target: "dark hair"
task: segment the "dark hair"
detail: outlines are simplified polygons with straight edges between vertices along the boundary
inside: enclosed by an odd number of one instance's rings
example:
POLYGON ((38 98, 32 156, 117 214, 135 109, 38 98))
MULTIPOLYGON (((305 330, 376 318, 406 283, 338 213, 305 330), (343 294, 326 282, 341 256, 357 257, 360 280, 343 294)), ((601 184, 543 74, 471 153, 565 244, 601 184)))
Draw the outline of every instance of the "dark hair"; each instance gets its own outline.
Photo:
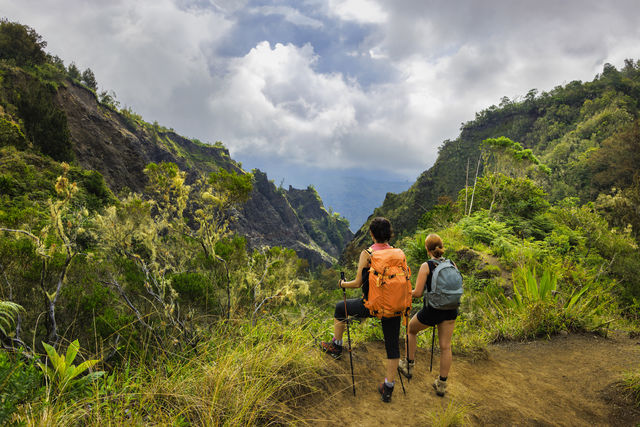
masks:
POLYGON ((436 234, 429 234, 425 240, 425 246, 428 252, 429 252, 436 258, 440 258, 444 253, 443 243, 441 237, 436 234))
POLYGON ((377 217, 372 220, 369 229, 378 243, 382 243, 387 242, 391 239, 392 233, 392 229, 391 224, 389 220, 383 217, 377 217))

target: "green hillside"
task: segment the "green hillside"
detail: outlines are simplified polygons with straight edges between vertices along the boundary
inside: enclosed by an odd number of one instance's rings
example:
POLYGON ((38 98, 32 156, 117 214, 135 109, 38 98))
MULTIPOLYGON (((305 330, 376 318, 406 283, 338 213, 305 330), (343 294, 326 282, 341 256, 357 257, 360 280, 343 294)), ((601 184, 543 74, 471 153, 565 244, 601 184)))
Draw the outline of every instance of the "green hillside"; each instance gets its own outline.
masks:
MULTIPOLYGON (((594 202, 596 208, 612 225, 621 229, 630 226, 632 235, 637 239, 640 235, 640 216, 633 206, 638 204, 640 191, 637 172, 640 162, 638 146, 638 116, 640 105, 640 63, 628 60, 620 71, 608 64, 591 82, 574 81, 547 92, 538 93, 534 88, 521 98, 512 100, 504 97, 499 106, 492 106, 476 114, 476 119, 463 124, 458 139, 445 141, 439 149, 437 159, 433 166, 422 174, 408 191, 394 195, 390 194, 381 206, 374 211, 373 216, 386 216, 391 219, 399 236, 410 234, 416 229, 422 217, 437 204, 440 198, 456 199, 458 191, 468 182, 472 186, 480 156, 480 147, 483 140, 505 136, 529 149, 551 168, 551 174, 540 183, 552 203, 567 197, 578 197, 581 203, 594 202)), ((360 229, 351 245, 346 250, 345 256, 348 260, 365 245, 367 224, 360 229)), ((486 162, 480 162, 480 175, 485 170, 486 162)))
MULTIPOLYGON (((210 146, 183 138, 170 129, 147 123, 129 109, 120 110, 108 93, 95 95, 95 77, 44 53, 45 44, 29 26, 0 21, 0 399, 1 425, 275 425, 314 424, 354 410, 346 361, 335 361, 318 350, 317 339, 329 339, 334 324, 333 309, 345 294, 336 287, 341 267, 325 264, 349 236, 346 220, 325 210, 315 190, 278 189, 262 172, 245 173, 221 144, 210 146)), ((464 126, 458 140, 444 142, 435 165, 407 192, 389 196, 376 213, 391 217, 399 234, 395 244, 403 249, 414 274, 426 260, 425 234, 437 231, 444 239, 445 256, 455 261, 463 276, 465 289, 451 345, 457 366, 475 370, 475 393, 487 394, 483 369, 496 351, 508 362, 512 351, 518 351, 518 365, 530 370, 546 358, 527 359, 527 344, 496 347, 503 342, 543 340, 575 334, 573 354, 585 355, 594 336, 611 346, 602 352, 633 354, 638 349, 627 340, 639 337, 640 261, 638 254, 638 159, 637 93, 638 65, 630 62, 621 72, 609 67, 591 83, 575 83, 486 110, 464 126), (479 157, 482 165, 476 180, 475 167, 479 157)), ((359 401, 383 406, 373 384, 382 374, 382 333, 378 319, 350 323, 355 359, 364 362, 356 368, 359 401)), ((639 396, 639 369, 624 372, 618 359, 597 382, 597 391, 586 397, 631 413, 637 402, 620 404, 619 395, 639 396), (614 398, 600 396, 607 389, 614 398)), ((384 419, 401 419, 409 411, 424 411, 424 404, 408 406, 397 387, 393 403, 385 407, 384 419)), ((446 411, 463 420, 474 414, 473 402, 450 400, 446 411)), ((466 376, 453 370, 451 395, 465 399, 466 376)), ((416 419, 448 425, 446 413, 434 411, 416 419)), ((520 389, 527 376, 502 372, 511 388, 520 389)), ((538 381, 542 408, 553 398, 546 381, 538 381)), ((584 382, 592 380, 552 366, 544 366, 557 379, 569 374, 584 382)), ((420 334, 417 341, 422 355, 430 345, 430 334, 420 334)), ((423 356, 417 384, 429 385, 423 356)), ((355 264, 342 267, 348 278, 356 277, 355 264)), ((365 244, 362 229, 349 250, 365 244)), ((511 415, 508 399, 492 396, 511 415)), ((562 342, 549 347, 562 360, 562 342)), ((411 307, 414 313, 423 306, 418 298, 411 307)), ((359 297, 360 290, 349 290, 349 297, 359 297)), ((584 417, 597 424, 605 417, 584 417)))

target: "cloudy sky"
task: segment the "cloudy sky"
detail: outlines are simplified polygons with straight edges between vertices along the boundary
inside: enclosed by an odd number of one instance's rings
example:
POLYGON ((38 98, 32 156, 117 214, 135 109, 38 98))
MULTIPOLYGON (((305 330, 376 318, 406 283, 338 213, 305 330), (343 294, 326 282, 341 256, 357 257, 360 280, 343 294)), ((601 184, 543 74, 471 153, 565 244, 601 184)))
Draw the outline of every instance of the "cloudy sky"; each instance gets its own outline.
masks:
POLYGON ((640 58, 640 2, 633 0, 532 1, 504 0, 431 1, 419 0, 128 0, 0 0, 0 15, 33 27, 48 43, 48 52, 95 72, 100 89, 114 90, 121 104, 184 135, 210 142, 222 141, 246 168, 259 167, 277 179, 284 177, 301 187, 313 174, 334 172, 325 169, 357 170, 379 168, 381 175, 413 180, 433 163, 442 140, 457 137, 461 123, 474 118, 474 113, 499 102, 502 97, 517 98, 533 88, 543 91, 573 80, 591 80, 607 61, 620 68, 625 58, 640 58))

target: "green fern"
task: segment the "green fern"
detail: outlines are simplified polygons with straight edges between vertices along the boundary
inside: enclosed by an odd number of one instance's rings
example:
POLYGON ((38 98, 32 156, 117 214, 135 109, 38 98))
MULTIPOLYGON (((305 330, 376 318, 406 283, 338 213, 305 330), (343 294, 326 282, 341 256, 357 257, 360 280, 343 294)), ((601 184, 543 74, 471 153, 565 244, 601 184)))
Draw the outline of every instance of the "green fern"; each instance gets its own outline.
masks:
POLYGON ((15 322, 15 318, 20 312, 24 310, 23 307, 18 304, 8 301, 0 301, 0 330, 3 334, 7 336, 9 335, 7 331, 11 328, 12 324, 15 322))

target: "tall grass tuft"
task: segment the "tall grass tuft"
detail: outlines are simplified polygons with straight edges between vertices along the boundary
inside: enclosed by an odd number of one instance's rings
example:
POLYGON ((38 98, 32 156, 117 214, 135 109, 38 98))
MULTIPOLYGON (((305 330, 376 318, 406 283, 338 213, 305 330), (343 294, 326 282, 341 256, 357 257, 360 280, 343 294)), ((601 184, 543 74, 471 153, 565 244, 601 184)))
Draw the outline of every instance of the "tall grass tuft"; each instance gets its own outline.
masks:
POLYGON ((535 268, 518 268, 513 275, 513 295, 508 297, 501 293, 498 297, 487 294, 476 299, 477 309, 483 313, 483 325, 492 335, 491 341, 518 339, 528 339, 553 335, 563 330, 580 331, 596 331, 609 323, 606 319, 606 307, 610 300, 588 285, 569 294, 558 292, 557 279, 551 271, 545 270, 541 276, 536 275, 535 268))
POLYGON ((628 372, 625 376, 623 382, 624 387, 628 391, 635 402, 636 406, 640 407, 640 369, 632 372, 628 372))
POLYGON ((58 424, 56 420, 64 421, 66 425, 254 425, 283 425, 301 421, 295 410, 302 400, 316 392, 326 376, 325 365, 320 353, 310 349, 310 335, 302 328, 283 328, 277 323, 260 322, 257 326, 240 325, 235 328, 220 328, 186 356, 163 352, 157 355, 154 363, 132 360, 122 369, 100 381, 92 396, 83 399, 60 401, 53 407, 33 408, 18 420, 30 424, 41 424, 45 418, 47 423, 58 424))
POLYGON ((463 426, 469 424, 469 413, 471 406, 467 404, 462 404, 452 399, 448 401, 446 406, 436 405, 435 409, 433 409, 426 414, 428 425, 436 427, 444 427, 463 426))

